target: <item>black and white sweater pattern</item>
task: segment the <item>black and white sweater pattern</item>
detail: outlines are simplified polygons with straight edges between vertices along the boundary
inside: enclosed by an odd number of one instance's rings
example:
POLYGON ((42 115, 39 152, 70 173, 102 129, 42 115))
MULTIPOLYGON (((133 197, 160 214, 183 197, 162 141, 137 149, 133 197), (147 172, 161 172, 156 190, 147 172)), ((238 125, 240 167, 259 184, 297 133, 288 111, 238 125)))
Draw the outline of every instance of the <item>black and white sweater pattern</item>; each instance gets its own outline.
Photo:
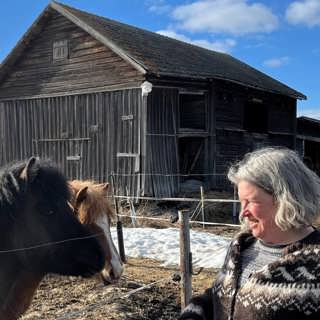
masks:
POLYGON ((253 273, 245 284, 239 288, 238 284, 241 271, 241 252, 257 240, 249 233, 241 233, 233 240, 225 263, 212 288, 206 290, 204 294, 193 298, 183 312, 180 319, 209 320, 290 320, 306 319, 311 320, 320 319, 320 231, 315 231, 303 240, 287 246, 283 251, 283 256, 274 262, 253 273))

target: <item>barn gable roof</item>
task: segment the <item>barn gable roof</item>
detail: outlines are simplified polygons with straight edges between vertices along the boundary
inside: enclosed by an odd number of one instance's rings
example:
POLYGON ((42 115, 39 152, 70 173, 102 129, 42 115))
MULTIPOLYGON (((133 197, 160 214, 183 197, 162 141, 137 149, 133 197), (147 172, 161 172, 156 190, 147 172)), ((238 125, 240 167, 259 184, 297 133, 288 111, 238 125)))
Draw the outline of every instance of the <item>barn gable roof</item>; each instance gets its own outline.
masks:
POLYGON ((320 119, 317 119, 304 116, 301 116, 297 118, 297 137, 304 140, 307 140, 316 142, 320 144, 320 119))
POLYGON ((24 51, 31 41, 37 34, 41 32, 42 26, 42 21, 46 19, 49 14, 50 9, 50 5, 48 5, 33 23, 29 28, 11 51, 8 56, 4 59, 0 65, 0 80, 1 82, 5 75, 9 72, 11 67, 14 65, 18 58, 22 55, 24 51))
POLYGON ((317 125, 320 127, 320 120, 318 119, 308 117, 304 116, 301 116, 297 118, 299 122, 303 122, 312 124, 317 125))
POLYGON ((41 31, 41 22, 48 14, 49 10, 55 10, 86 31, 96 39, 111 49, 143 74, 159 77, 173 77, 198 80, 221 79, 261 90, 280 94, 299 99, 306 99, 306 96, 299 92, 274 79, 227 54, 221 53, 206 49, 148 31, 92 14, 52 1, 34 23, 5 60, 0 67, 0 80, 6 74, 32 38, 41 31))

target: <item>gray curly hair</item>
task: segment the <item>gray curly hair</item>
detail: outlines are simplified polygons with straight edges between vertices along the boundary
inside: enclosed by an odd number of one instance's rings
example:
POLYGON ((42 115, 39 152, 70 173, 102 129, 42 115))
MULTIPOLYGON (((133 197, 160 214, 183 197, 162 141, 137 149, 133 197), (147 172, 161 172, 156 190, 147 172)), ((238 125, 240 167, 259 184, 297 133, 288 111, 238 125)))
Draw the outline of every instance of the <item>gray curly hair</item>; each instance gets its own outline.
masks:
POLYGON ((320 214, 320 178, 304 164, 296 152, 286 148, 280 148, 268 147, 251 152, 245 155, 243 159, 230 167, 228 174, 228 179, 236 185, 242 180, 247 181, 261 188, 273 196, 278 206, 275 222, 281 230, 286 230, 311 225, 320 214))

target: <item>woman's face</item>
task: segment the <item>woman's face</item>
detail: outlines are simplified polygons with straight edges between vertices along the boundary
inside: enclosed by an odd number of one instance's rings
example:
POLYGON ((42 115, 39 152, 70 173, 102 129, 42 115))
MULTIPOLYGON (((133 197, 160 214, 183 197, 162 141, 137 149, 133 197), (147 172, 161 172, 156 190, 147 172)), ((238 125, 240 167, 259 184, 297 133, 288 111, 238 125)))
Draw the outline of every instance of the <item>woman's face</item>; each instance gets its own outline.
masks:
POLYGON ((269 243, 277 243, 278 237, 282 232, 280 228, 275 223, 275 217, 277 210, 277 206, 273 196, 262 189, 251 183, 244 180, 241 180, 238 184, 238 193, 241 204, 241 209, 240 216, 244 218, 251 231, 253 236, 269 243))

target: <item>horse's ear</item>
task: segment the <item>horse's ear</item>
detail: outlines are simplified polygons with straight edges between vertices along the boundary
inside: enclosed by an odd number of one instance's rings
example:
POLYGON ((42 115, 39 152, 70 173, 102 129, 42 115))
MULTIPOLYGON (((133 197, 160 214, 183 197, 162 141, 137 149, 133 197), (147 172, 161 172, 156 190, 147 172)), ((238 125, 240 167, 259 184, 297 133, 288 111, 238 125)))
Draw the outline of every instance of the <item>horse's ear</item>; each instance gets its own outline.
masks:
POLYGON ((76 204, 78 205, 83 201, 84 201, 87 196, 87 194, 88 186, 86 186, 84 187, 78 191, 77 195, 76 196, 76 204))
POLYGON ((107 191, 109 187, 109 183, 104 183, 102 189, 105 191, 107 191))
POLYGON ((21 173, 20 174, 20 178, 27 181, 30 177, 30 173, 29 175, 31 169, 34 165, 36 161, 36 158, 35 157, 31 157, 28 161, 26 165, 23 169, 21 173))

